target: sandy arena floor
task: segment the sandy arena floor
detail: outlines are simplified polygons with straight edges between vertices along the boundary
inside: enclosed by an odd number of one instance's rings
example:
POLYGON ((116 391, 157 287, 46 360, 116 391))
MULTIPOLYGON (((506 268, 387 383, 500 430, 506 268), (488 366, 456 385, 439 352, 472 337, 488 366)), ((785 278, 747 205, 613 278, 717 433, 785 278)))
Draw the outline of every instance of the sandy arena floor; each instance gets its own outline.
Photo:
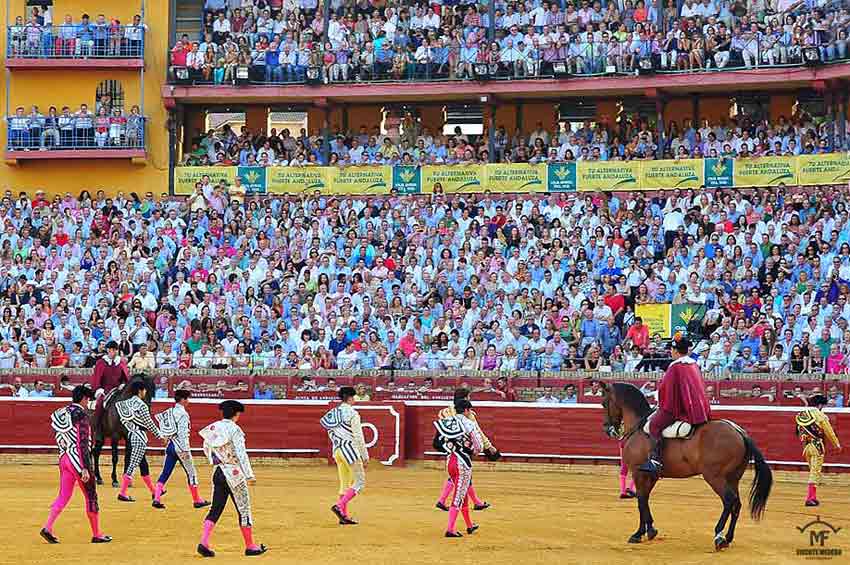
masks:
MULTIPOLYGON (((595 473, 480 471, 475 478, 478 491, 494 506, 473 516, 482 527, 475 535, 456 540, 443 539, 447 514, 433 507, 444 473, 428 468, 387 469, 375 464, 369 468, 367 490, 350 505, 359 526, 339 527, 328 509, 335 499, 336 469, 322 466, 269 466, 257 468, 258 484, 254 489, 255 538, 271 547, 269 554, 255 559, 279 563, 390 563, 394 565, 435 562, 447 554, 457 563, 528 565, 539 563, 574 563, 678 565, 688 563, 782 564, 803 562, 795 550, 809 547, 809 535, 796 530, 818 515, 842 530, 828 539, 826 547, 842 548, 845 555, 832 561, 840 564, 850 553, 850 489, 845 481, 824 485, 819 492, 823 505, 815 510, 802 507, 805 485, 797 478, 776 482, 764 522, 755 525, 743 511, 734 547, 718 555, 712 550, 713 527, 720 513, 720 502, 702 480, 662 481, 654 493, 653 510, 660 537, 640 545, 626 545, 626 539, 636 528, 636 503, 617 499, 614 467, 599 467, 595 473)), ((54 528, 62 543, 51 547, 37 536, 57 488, 55 468, 47 465, 1 465, 0 470, 0 500, 5 501, 0 526, 0 563, 51 563, 66 565, 113 562, 122 564, 197 563, 201 560, 194 552, 205 510, 194 510, 178 468, 163 499, 167 510, 154 511, 140 481, 132 491, 139 500, 134 504, 118 503, 114 488, 99 487, 104 531, 116 539, 110 545, 92 545, 79 491, 54 528)), ((214 563, 245 562, 232 505, 224 514, 212 539, 218 555, 214 563)), ((202 492, 209 493, 209 468, 201 467, 202 492)), ((752 474, 745 475, 746 489, 752 474)))

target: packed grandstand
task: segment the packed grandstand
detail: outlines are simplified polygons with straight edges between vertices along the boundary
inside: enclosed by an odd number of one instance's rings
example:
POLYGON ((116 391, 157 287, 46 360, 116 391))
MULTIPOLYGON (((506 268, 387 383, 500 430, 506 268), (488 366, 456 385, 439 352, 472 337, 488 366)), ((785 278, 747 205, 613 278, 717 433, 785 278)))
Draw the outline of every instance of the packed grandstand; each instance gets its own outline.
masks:
MULTIPOLYGON (((168 42, 154 43, 150 14, 56 13, 51 3, 31 5, 25 15, 8 14, 6 54, 17 81, 42 63, 87 67, 94 73, 125 73, 126 91, 111 78, 98 85, 93 101, 16 99, 7 105, 7 164, 28 159, 128 158, 147 175, 132 189, 111 188, 108 176, 82 183, 83 190, 10 183, 0 207, 4 223, 0 367, 24 379, 3 378, 14 395, 61 393, 60 375, 80 376, 113 340, 132 369, 158 371, 173 390, 176 370, 196 373, 250 395, 267 386, 317 392, 347 375, 368 375, 369 393, 390 390, 445 391, 464 379, 499 398, 582 400, 586 386, 607 374, 648 374, 642 387, 669 363, 669 339, 678 331, 696 342, 694 353, 712 386, 769 373, 789 381, 764 397, 796 398, 793 382, 821 382, 833 405, 843 405, 850 357, 850 230, 847 181, 850 123, 840 68, 847 58, 848 6, 844 1, 514 2, 391 2, 291 0, 206 0, 180 3, 169 24, 168 42), (135 95, 126 74, 148 64, 159 47, 165 127, 152 121, 144 103, 144 70, 135 95), (608 94, 578 102, 565 98, 575 81, 599 80, 608 94), (449 84, 434 100, 410 100, 411 84, 449 84), (698 72, 711 84, 703 96, 675 78, 698 72), (532 80, 560 89, 540 102, 526 93, 532 80), (362 89, 389 87, 362 101, 338 81, 362 89), (517 98, 487 93, 495 83, 516 85, 517 98), (731 96, 717 90, 718 80, 747 83, 731 96), (812 69, 827 69, 830 78, 793 79, 812 69), (305 86, 324 90, 316 101, 293 89, 305 86), (646 101, 635 102, 632 81, 639 81, 646 101), (786 88, 776 78, 800 81, 786 88)), ((758 400, 764 391, 724 384, 758 400)), ((24 179, 29 165, 9 170, 24 179)))

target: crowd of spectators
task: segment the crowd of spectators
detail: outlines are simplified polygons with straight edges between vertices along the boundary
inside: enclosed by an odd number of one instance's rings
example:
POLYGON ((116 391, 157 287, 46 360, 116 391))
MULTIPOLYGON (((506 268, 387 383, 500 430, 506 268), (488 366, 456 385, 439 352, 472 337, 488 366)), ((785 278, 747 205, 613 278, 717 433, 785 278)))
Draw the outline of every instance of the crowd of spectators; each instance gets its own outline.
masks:
POLYGON ((13 24, 8 29, 8 57, 13 58, 19 57, 32 58, 134 58, 144 56, 144 36, 147 29, 140 15, 135 15, 130 23, 123 23, 117 18, 108 19, 104 14, 97 14, 94 19, 84 12, 76 22, 71 14, 66 14, 61 23, 53 23, 52 9, 33 6, 29 18, 17 16, 13 24))
POLYGON ((406 80, 475 78, 479 76, 517 78, 571 74, 630 73, 641 69, 690 71, 825 62, 847 59, 850 21, 846 0, 688 0, 662 3, 640 0, 494 1, 492 19, 489 2, 332 0, 329 4, 315 0, 205 0, 202 26, 197 37, 183 36, 172 49, 172 67, 188 70, 189 80, 219 83, 236 81, 236 68, 247 67, 251 82, 406 80))
POLYGON ((457 368, 491 371, 638 371, 664 368, 668 345, 634 314, 638 304, 688 303, 701 313, 693 329, 700 363, 710 375, 763 371, 816 374, 846 372, 850 353, 850 224, 847 188, 694 191, 677 189, 657 196, 605 194, 441 195, 337 198, 318 194, 245 200, 238 186, 213 185, 206 176, 189 199, 154 198, 153 193, 107 196, 102 192, 54 197, 4 194, 0 206, 4 227, 0 240, 0 368, 91 366, 108 341, 115 341, 132 368, 250 368, 446 370, 457 368))
POLYGON ((8 118, 8 139, 7 148, 11 151, 21 151, 59 149, 112 149, 144 148, 145 120, 138 105, 133 105, 127 114, 117 105, 113 105, 109 96, 104 96, 96 103, 94 113, 90 110, 87 104, 81 104, 78 110, 72 111, 70 107, 64 106, 59 110, 54 106, 49 107, 46 114, 42 113, 37 105, 32 105, 28 113, 23 106, 16 108, 14 115, 8 118))
MULTIPOLYGON (((672 120, 661 133, 645 119, 624 117, 618 123, 611 125, 587 122, 573 129, 556 125, 547 128, 539 121, 531 132, 509 132, 502 126, 497 127, 492 147, 495 162, 524 163, 650 159, 678 159, 712 157, 753 157, 826 153, 850 149, 850 119, 841 124, 800 114, 789 119, 782 115, 775 124, 743 117, 714 124, 705 119, 700 125, 686 119, 680 124, 672 120)), ((488 162, 491 148, 488 133, 479 136, 465 135, 456 127, 454 134, 444 135, 420 124, 408 115, 397 128, 383 133, 379 127, 361 126, 358 131, 334 131, 326 145, 319 131, 310 134, 303 128, 295 137, 287 128, 281 131, 255 132, 243 126, 238 134, 228 124, 219 130, 197 132, 181 163, 190 166, 239 166, 388 165, 460 164, 488 162)))

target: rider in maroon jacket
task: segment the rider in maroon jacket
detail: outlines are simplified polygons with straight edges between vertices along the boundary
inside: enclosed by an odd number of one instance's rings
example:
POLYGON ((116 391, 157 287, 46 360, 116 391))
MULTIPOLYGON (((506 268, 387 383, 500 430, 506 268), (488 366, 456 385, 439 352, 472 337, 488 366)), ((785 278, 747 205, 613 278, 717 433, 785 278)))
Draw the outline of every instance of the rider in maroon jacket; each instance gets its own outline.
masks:
POLYGON ((106 345, 107 353, 96 362, 90 382, 91 388, 94 392, 97 404, 95 410, 95 421, 99 418, 103 408, 103 395, 123 384, 127 383, 129 379, 129 374, 126 364, 119 354, 119 349, 116 342, 110 341, 106 345))
POLYGON ((661 434, 664 429, 677 421, 686 422, 694 426, 708 422, 711 418, 709 402, 705 394, 705 387, 700 370, 695 360, 688 355, 691 344, 685 337, 674 338, 671 354, 673 360, 669 366, 658 388, 658 407, 650 420, 650 435, 654 442, 654 446, 647 462, 640 466, 640 470, 656 474, 662 470, 661 453, 661 434))

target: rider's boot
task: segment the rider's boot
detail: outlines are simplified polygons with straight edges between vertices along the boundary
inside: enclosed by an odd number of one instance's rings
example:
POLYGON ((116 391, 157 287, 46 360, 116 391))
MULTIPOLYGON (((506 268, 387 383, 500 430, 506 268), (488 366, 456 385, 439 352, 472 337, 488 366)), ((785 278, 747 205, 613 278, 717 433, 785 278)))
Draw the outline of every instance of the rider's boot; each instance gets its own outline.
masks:
POLYGON ((663 468, 661 452, 662 454, 662 443, 660 439, 654 440, 653 447, 647 461, 639 467, 639 470, 657 475, 663 468))

